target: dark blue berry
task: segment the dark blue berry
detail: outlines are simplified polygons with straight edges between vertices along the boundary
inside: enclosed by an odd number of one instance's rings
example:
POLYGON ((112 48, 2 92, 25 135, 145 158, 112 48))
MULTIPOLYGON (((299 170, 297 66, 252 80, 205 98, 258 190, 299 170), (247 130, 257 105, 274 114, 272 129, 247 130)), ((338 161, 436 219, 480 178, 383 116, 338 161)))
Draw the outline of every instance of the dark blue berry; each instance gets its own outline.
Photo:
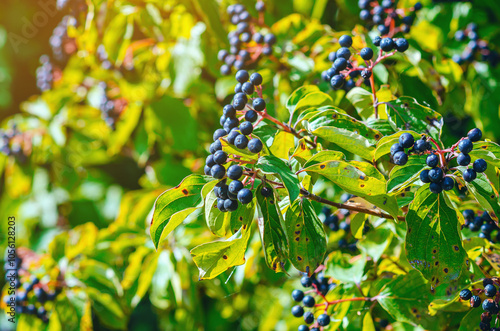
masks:
POLYGON ((462 166, 466 166, 470 164, 471 160, 471 159, 470 155, 466 154, 460 153, 457 158, 457 161, 458 165, 462 166))
POLYGON ((207 165, 205 165, 204 168, 204 174, 208 176, 211 176, 211 167, 207 165))
POLYGON ((395 42, 395 47, 398 52, 404 52, 409 48, 409 44, 407 40, 404 38, 397 38, 395 42))
POLYGON ((426 163, 429 167, 434 168, 438 165, 439 161, 439 159, 438 155, 434 154, 429 154, 426 159, 426 163))
POLYGON ((248 148, 250 152, 255 153, 259 153, 261 152, 263 148, 263 144, 260 139, 256 138, 252 138, 248 143, 248 148))
POLYGON ((393 160, 396 165, 400 165, 401 166, 405 165, 408 161, 408 155, 405 153, 401 151, 400 152, 396 152, 393 157, 393 160))
POLYGON ((429 188, 432 193, 438 194, 442 192, 443 188, 441 184, 442 183, 435 182, 431 182, 429 188))
POLYGON ((330 81, 330 85, 335 89, 340 89, 344 84, 345 80, 343 76, 341 75, 334 75, 330 81))
POLYGON ((474 161, 473 166, 474 171, 480 173, 484 172, 487 168, 487 164, 485 160, 483 159, 476 159, 478 160, 474 161))
POLYGON ((226 172, 224 167, 220 165, 216 164, 211 169, 211 176, 217 179, 221 179, 225 176, 225 172, 226 172))
POLYGON ((239 126, 239 120, 236 118, 227 118, 223 126, 225 131, 227 132, 231 132, 231 130, 239 126))
POLYGON ((398 152, 404 151, 404 148, 398 143, 396 143, 392 145, 390 151, 391 155, 393 155, 398 152))
POLYGON ((376 36, 372 41, 374 45, 378 47, 378 45, 379 47, 382 39, 380 36, 376 36))
POLYGON ((230 75, 231 73, 231 69, 228 64, 223 64, 222 66, 221 64, 220 71, 221 75, 226 76, 230 75))
POLYGON ((442 185, 443 190, 448 191, 453 189, 455 185, 455 182, 453 178, 448 176, 446 176, 443 178, 442 185))
POLYGON ((344 58, 337 58, 334 62, 333 64, 334 68, 338 71, 342 71, 342 70, 346 69, 347 65, 347 60, 344 58))
POLYGON ((429 178, 431 182, 436 183, 440 183, 442 180, 443 176, 443 172, 441 168, 434 168, 429 170, 429 178))
POLYGON ((217 152, 213 154, 213 161, 218 164, 221 165, 225 164, 227 160, 227 153, 226 153, 223 151, 217 151, 217 152))
POLYGON ((235 200, 230 199, 226 199, 224 202, 224 206, 225 210, 229 211, 230 212, 237 210, 238 206, 238 202, 235 200))
POLYGON ((298 317, 302 317, 304 313, 304 310, 302 306, 297 305, 293 307, 292 307, 291 311, 293 316, 298 317))
POLYGON ((230 104, 228 104, 224 106, 223 111, 224 116, 226 116, 226 118, 232 118, 236 116, 236 111, 232 105, 230 104))
POLYGON ((319 316, 318 315, 317 321, 320 326, 325 326, 329 325, 330 321, 330 316, 324 313, 319 316))
POLYGON ((265 99, 259 98, 255 98, 253 101, 252 105, 255 110, 258 111, 262 111, 266 108, 266 104, 264 100, 265 99))
POLYGON ((395 45, 394 46, 394 41, 390 38, 383 38, 380 43, 380 45, 381 49, 385 52, 389 52, 393 50, 395 45))
POLYGON ((480 129, 476 128, 470 130, 467 135, 468 139, 473 142, 477 142, 477 141, 481 140, 482 136, 482 133, 480 129))
POLYGON ((207 156, 206 161, 206 165, 210 167, 214 166, 216 163, 213 158, 213 157, 212 153, 211 155, 207 156))
POLYGON ((251 82, 254 86, 258 86, 262 84, 263 80, 262 76, 258 73, 253 73, 250 77, 250 84, 251 82))
POLYGON ((370 11, 366 9, 365 9, 361 10, 361 11, 359 15, 360 19, 366 21, 370 19, 371 17, 370 11))
POLYGON ((417 2, 414 6, 414 10, 417 11, 422 9, 423 5, 419 2, 417 2))
POLYGON ((413 136, 409 133, 403 133, 399 138, 399 144, 404 148, 409 148, 413 146, 415 141, 413 136))
POLYGON ((470 300, 472 296, 472 292, 470 291, 471 290, 465 289, 461 291, 459 295, 460 297, 460 299, 465 300, 470 300))
POLYGON ((229 167, 227 171, 227 175, 230 179, 234 180, 238 180, 243 174, 243 170, 241 166, 239 165, 234 164, 229 167))
POLYGON ((360 51, 360 55, 363 59, 367 61, 372 59, 374 54, 373 50, 369 47, 365 47, 360 51))
POLYGON ((253 126, 251 122, 246 121, 242 123, 241 123, 239 127, 240 132, 245 135, 248 135, 252 133, 253 131, 253 126))
POLYGON ((338 40, 341 47, 347 47, 347 48, 352 46, 353 41, 351 37, 352 36, 346 35, 342 35, 338 40))
POLYGON ((476 180, 477 175, 475 170, 471 169, 466 169, 463 173, 463 179, 467 182, 472 182, 475 178, 476 180))
POLYGON ((466 220, 472 220, 474 218, 475 214, 473 210, 469 209, 462 211, 462 214, 466 220))
POLYGON ((368 69, 363 69, 361 73, 361 77, 365 79, 366 80, 370 78, 372 74, 372 72, 368 69))
POLYGON ((428 142, 424 139, 420 139, 416 141, 414 145, 414 148, 416 152, 425 152, 428 148, 429 147, 428 142))
POLYGON ((252 95, 253 94, 255 90, 254 85, 249 82, 246 82, 242 84, 242 92, 248 95, 252 95))
POLYGON ((330 52, 328 56, 328 60, 333 63, 336 59, 337 58, 336 53, 337 52, 330 52))
POLYGON ((490 299, 487 299, 483 301, 482 306, 483 310, 484 310, 494 315, 496 315, 499 311, 500 310, 498 305, 494 300, 490 299))
POLYGON ((472 141, 466 138, 461 141, 460 142, 458 146, 458 147, 461 153, 468 154, 472 151, 473 147, 472 141))
POLYGON ((339 58, 343 58, 347 60, 349 60, 351 53, 349 49, 345 47, 341 47, 336 53, 337 59, 339 58))
POLYGON ((235 138, 240 134, 237 130, 236 128, 233 128, 228 135, 227 138, 226 137, 228 143, 234 145, 235 138))
POLYGON ((303 302, 304 306, 309 307, 314 307, 315 303, 316 303, 314 297, 308 295, 304 297, 303 302))
POLYGON ((216 151, 221 150, 222 150, 222 145, 220 141, 221 140, 218 140, 211 144, 209 150, 211 154, 214 154, 216 151))
POLYGON ((298 327, 298 331, 310 331, 309 327, 305 325, 301 325, 298 327))
POLYGON ((266 34, 264 38, 264 42, 269 45, 272 45, 276 43, 276 38, 274 34, 268 33, 270 34, 266 34))
POLYGON ((248 139, 245 135, 241 134, 235 138, 234 143, 235 146, 240 149, 244 149, 247 147, 248 143, 248 139))
POLYGON ((308 287, 312 286, 312 280, 311 278, 307 276, 304 276, 301 278, 301 282, 302 286, 307 288, 308 287))
POLYGON ((292 292, 292 296, 293 300, 297 302, 301 302, 304 297, 304 292, 296 289, 292 292))
POLYGON ((245 120, 252 123, 258 120, 258 115, 256 111, 252 110, 248 110, 245 114, 245 120))
POLYGON ((241 181, 237 180, 233 180, 229 185, 228 190, 228 192, 233 193, 231 194, 237 195, 239 191, 243 189, 244 187, 243 183, 241 181))
POLYGON ((253 198, 253 194, 251 190, 245 188, 241 190, 240 190, 237 195, 237 199, 243 204, 247 204, 251 202, 253 198))
POLYGON ((484 287, 484 292, 487 297, 493 297, 495 296, 497 292, 497 289, 493 284, 489 284, 484 287))
POLYGON ((273 191, 272 188, 268 187, 263 187, 261 190, 261 195, 264 197, 270 197, 273 195, 273 191))
POLYGON ((479 296, 473 295, 470 300, 470 306, 474 308, 476 308, 480 306, 481 306, 481 298, 479 296))
POLYGON ((249 75, 248 76, 248 71, 244 70, 239 70, 236 74, 235 76, 236 80, 242 84, 248 81, 249 75))
POLYGON ((224 129, 218 129, 214 132, 213 136, 213 140, 214 142, 218 140, 220 138, 228 134, 227 133, 224 129))
POLYGON ((306 324, 310 324, 313 323, 315 318, 313 313, 308 311, 304 315, 304 321, 306 324))

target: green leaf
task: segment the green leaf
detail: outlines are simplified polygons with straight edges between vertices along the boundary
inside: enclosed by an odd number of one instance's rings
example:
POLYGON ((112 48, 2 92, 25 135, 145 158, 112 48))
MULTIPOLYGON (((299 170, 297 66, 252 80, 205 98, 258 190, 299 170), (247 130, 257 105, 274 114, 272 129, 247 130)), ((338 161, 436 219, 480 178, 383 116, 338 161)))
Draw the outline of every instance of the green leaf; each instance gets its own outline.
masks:
POLYGON ((251 223, 244 225, 241 231, 239 231, 232 237, 225 241, 212 242, 200 245, 192 249, 191 252, 192 257, 200 272, 199 276, 200 280, 208 279, 212 279, 232 267, 244 264, 245 260, 245 253, 250 236, 251 230, 250 232, 251 223))
POLYGON ((370 161, 373 159, 376 142, 383 137, 381 133, 368 127, 363 123, 348 115, 342 114, 331 107, 324 107, 325 111, 315 115, 308 120, 309 124, 304 126, 312 134, 335 144, 370 161))
POLYGON ((367 162, 348 161, 333 160, 335 161, 327 161, 310 166, 300 171, 314 172, 322 175, 339 186, 347 192, 358 196, 364 199, 378 207, 388 212, 392 216, 397 219, 399 208, 395 197, 387 194, 386 185, 387 184, 382 174, 379 173, 377 169, 367 162))
POLYGON ((308 94, 314 92, 318 92, 319 90, 318 86, 312 85, 306 85, 297 89, 291 94, 286 103, 286 107, 291 115, 294 113, 298 103, 303 98, 308 94))
POLYGON ((485 160, 488 164, 496 167, 500 167, 500 145, 493 142, 484 141, 474 142, 474 149, 470 152, 470 156, 476 158, 481 158, 485 160))
POLYGON ((399 139, 400 136, 404 133, 410 133, 416 139, 414 140, 418 139, 422 136, 421 135, 413 131, 409 131, 405 130, 406 131, 400 131, 396 133, 389 136, 384 136, 377 144, 377 145, 373 161, 375 162, 377 160, 383 156, 390 153, 390 149, 393 144, 398 143, 399 139))
POLYGON ((364 110, 368 108, 373 106, 372 93, 360 87, 355 87, 349 91, 346 96, 346 97, 351 103, 355 108, 359 114, 363 113, 364 110))
POLYGON ((413 325, 420 325, 426 329, 435 330, 439 330, 442 325, 451 318, 452 314, 445 312, 435 316, 431 316, 428 312, 428 306, 431 301, 431 289, 429 285, 419 272, 412 270, 406 275, 402 275, 398 276, 384 286, 384 287, 377 297, 377 302, 393 317, 398 321, 412 324, 413 325))
POLYGON ((290 169, 284 161, 274 156, 269 155, 269 156, 260 157, 255 166, 258 169, 267 174, 274 174, 278 175, 281 179, 288 193, 291 202, 295 201, 300 194, 300 190, 299 181, 296 175, 292 173, 290 169))
POLYGON ((407 163, 403 166, 395 166, 391 171, 389 175, 389 179, 387 183, 387 190, 390 192, 397 190, 404 189, 415 181, 419 179, 419 175, 422 169, 426 168, 425 164, 426 156, 424 155, 421 156, 417 155, 410 155, 407 163))
MULTIPOLYGON (((330 105, 333 103, 332 98, 327 94, 323 92, 319 91, 311 91, 302 97, 293 108, 293 113, 301 112, 299 111, 310 108, 319 108, 323 106, 330 105)), ((291 113, 292 115, 292 110, 291 113)))
POLYGON ((161 238, 166 236, 178 226, 191 213, 198 208, 202 208, 203 202, 201 192, 204 185, 212 181, 214 186, 216 182, 211 177, 199 175, 190 175, 183 180, 179 185, 166 191, 159 196, 155 203, 153 217, 151 222, 150 233, 154 245, 157 250, 161 238))
POLYGON ((391 124, 395 130, 403 128, 407 130, 412 130, 416 132, 425 133, 437 140, 440 136, 443 123, 442 115, 431 109, 418 103, 414 98, 406 97, 402 97, 398 99, 387 103, 387 113, 391 124))
POLYGON ((410 205, 406 220, 407 227, 405 244, 408 260, 413 267, 421 272, 425 278, 429 280, 436 286, 458 278, 464 266, 467 255, 462 246, 462 242, 458 228, 459 224, 457 213, 445 203, 445 194, 435 194, 430 192, 429 185, 424 185, 417 192, 413 201, 410 205))
POLYGON ((216 207, 217 203, 217 198, 213 190, 207 195, 205 206, 205 215, 207 224, 212 233, 220 237, 226 236, 227 233, 235 234, 242 225, 252 220, 255 213, 255 200, 245 205, 240 205, 236 211, 230 212, 222 212, 216 207))
MULTIPOLYGON (((477 178, 471 182, 465 182, 467 187, 472 194, 482 207, 486 209, 491 217, 493 219, 497 221, 499 220, 500 213, 499 194, 490 183, 487 177, 484 173, 477 173, 477 178)), ((464 170, 467 167, 463 167, 464 170)))
MULTIPOLYGON (((293 134, 283 131, 278 131, 274 138, 272 146, 270 148, 270 153, 275 156, 282 159, 288 159, 290 151, 295 147, 295 137, 293 134)), ((256 155, 258 154, 253 154, 256 155)))
POLYGON ((460 324, 458 331, 480 331, 479 324, 481 320, 481 315, 484 311, 481 309, 470 309, 468 313, 464 316, 460 324))
POLYGON ((286 229, 289 245, 289 257, 294 267, 300 271, 310 273, 314 271, 319 264, 323 262, 323 258, 326 252, 326 236, 323 226, 316 213, 310 201, 306 199, 299 199, 294 201, 286 212, 285 221, 286 229))
POLYGON ((127 319, 122 309, 115 298, 109 294, 101 292, 94 288, 86 288, 86 291, 92 301, 93 309, 99 317, 100 321, 109 328, 116 329, 125 329, 127 325, 127 319))
POLYGON ((275 191, 273 189, 273 195, 269 197, 262 196, 261 191, 263 185, 261 184, 256 190, 257 200, 262 216, 258 223, 261 236, 262 244, 264 249, 264 253, 268 266, 277 272, 283 272, 285 271, 284 267, 287 260, 288 252, 288 244, 286 235, 283 228, 284 226, 283 217, 279 208, 275 191))
POLYGON ((326 150, 318 153, 313 156, 309 159, 307 161, 304 165, 304 168, 306 168, 313 165, 327 161, 340 160, 344 160, 345 158, 344 154, 340 152, 336 151, 326 150))
POLYGON ((331 254, 329 254, 329 258, 327 268, 325 272, 327 275, 331 276, 340 281, 346 283, 360 283, 363 277, 366 264, 366 257, 363 253, 358 259, 352 260, 347 255, 343 255, 341 251, 336 251, 331 254))

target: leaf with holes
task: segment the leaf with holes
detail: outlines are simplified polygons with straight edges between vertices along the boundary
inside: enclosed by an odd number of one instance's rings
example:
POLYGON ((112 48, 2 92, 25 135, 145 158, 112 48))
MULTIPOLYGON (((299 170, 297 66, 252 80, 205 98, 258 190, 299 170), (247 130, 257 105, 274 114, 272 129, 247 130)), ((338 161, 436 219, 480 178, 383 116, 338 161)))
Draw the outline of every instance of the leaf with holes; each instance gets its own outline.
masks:
MULTIPOLYGON (((471 182, 465 182, 468 189, 483 208, 487 210, 491 217, 493 219, 497 221, 499 220, 500 213, 499 194, 490 183, 488 177, 483 173, 477 173, 477 178, 471 182)), ((460 170, 465 170, 467 167, 459 167, 460 170)))
POLYGON ((342 114, 338 112, 332 107, 324 107, 324 111, 310 118, 305 128, 312 134, 341 147, 370 161, 373 159, 376 144, 378 140, 382 138, 382 134, 376 130, 369 128, 363 123, 348 115, 342 114))
POLYGON ((156 249, 157 249, 161 238, 166 236, 178 226, 191 213, 203 206, 203 199, 200 193, 205 185, 212 181, 214 186, 216 181, 211 177, 199 175, 190 175, 183 180, 179 185, 162 193, 157 199, 155 203, 153 216, 150 229, 150 234, 156 249))
POLYGON ((394 144, 399 142, 399 137, 404 133, 411 133, 415 140, 420 139, 421 135, 415 132, 411 131, 400 131, 396 133, 389 136, 385 136, 381 139, 378 141, 377 145, 373 160, 374 162, 379 159, 383 156, 389 154, 391 148, 394 144))
POLYGON ((425 155, 421 156, 417 155, 410 155, 407 163, 403 166, 395 166, 391 171, 389 175, 389 179, 387 183, 387 189, 389 192, 406 188, 414 182, 419 179, 419 175, 422 169, 426 168, 426 162, 425 164, 426 157, 425 155))
POLYGON ((398 99, 387 103, 387 112, 389 119, 389 121, 395 130, 399 129, 410 130, 421 133, 425 133, 437 140, 440 136, 443 123, 442 115, 428 107, 420 104, 413 98, 408 97, 402 97, 398 99))
POLYGON ((247 223, 253 219, 255 212, 255 199, 245 205, 240 204, 237 210, 232 212, 222 212, 216 207, 217 203, 217 198, 213 190, 207 195, 205 206, 205 216, 207 224, 212 233, 220 237, 224 237, 229 233, 234 234, 241 228, 242 224, 247 223))
POLYGON ((387 212, 396 219, 398 215, 399 208, 395 197, 387 193, 385 178, 377 169, 367 162, 332 160, 334 161, 327 161, 316 164, 303 169, 302 171, 320 174, 339 186, 347 192, 358 196, 370 202, 381 209, 387 212))
POLYGON ((279 176, 285 187, 292 202, 297 199, 300 193, 299 181, 297 177, 290 169, 286 163, 282 160, 274 156, 269 155, 269 156, 260 157, 258 161, 255 166, 258 169, 267 174, 273 174, 279 176))
POLYGON ((413 267, 421 272, 425 278, 429 280, 436 286, 458 278, 465 265, 466 253, 462 246, 461 236, 458 230, 459 222, 456 211, 450 208, 445 201, 445 194, 435 194, 429 191, 429 185, 424 185, 417 192, 413 201, 410 205, 406 220, 407 229, 405 246, 408 260, 413 267))
POLYGON ((273 195, 269 197, 264 197, 261 193, 263 186, 262 183, 256 190, 257 199, 258 205, 262 215, 258 222, 265 258, 268 266, 277 272, 283 272, 285 271, 284 267, 287 260, 288 252, 288 244, 286 235, 283 228, 284 224, 283 218, 277 202, 276 194, 273 189, 273 195))
POLYGON ((245 262, 245 253, 250 236, 251 223, 245 223, 241 231, 238 232, 226 241, 220 241, 203 244, 196 247, 191 250, 191 254, 195 263, 199 270, 199 277, 201 280, 206 279, 212 279, 232 267, 244 264, 245 262))
POLYGON ((310 201, 306 199, 298 199, 293 202, 286 213, 285 219, 286 231, 289 244, 289 257, 292 263, 299 271, 306 272, 311 272, 315 270, 317 266, 321 263, 326 252, 326 236, 323 226, 316 213, 310 201))

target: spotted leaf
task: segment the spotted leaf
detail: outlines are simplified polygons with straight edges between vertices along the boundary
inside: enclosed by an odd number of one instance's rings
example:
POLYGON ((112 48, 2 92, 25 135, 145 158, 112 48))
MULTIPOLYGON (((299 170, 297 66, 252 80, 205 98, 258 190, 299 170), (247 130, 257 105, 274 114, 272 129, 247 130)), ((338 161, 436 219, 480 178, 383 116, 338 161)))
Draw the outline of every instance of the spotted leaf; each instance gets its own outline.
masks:
POLYGON ((317 266, 321 263, 326 252, 326 235, 322 224, 317 216, 313 207, 310 201, 305 199, 297 199, 290 206, 286 213, 285 220, 286 231, 289 244, 289 259, 297 270, 305 272, 311 272, 315 270, 317 266))
POLYGON ((356 195, 364 199, 390 214, 396 219, 399 211, 395 196, 387 195, 386 181, 383 175, 373 166, 366 162, 333 160, 315 164, 302 170, 311 173, 317 173, 325 177, 349 193, 356 195))
POLYGON ((458 228, 459 224, 457 212, 449 207, 445 200, 446 196, 444 193, 438 194, 431 193, 428 185, 424 185, 417 192, 413 201, 409 206, 409 210, 405 220, 407 225, 405 246, 408 260, 413 267, 421 272, 426 279, 436 286, 458 278, 466 264, 466 253, 462 246, 462 242, 458 228))
POLYGON ((277 202, 276 194, 273 189, 273 194, 269 197, 265 197, 261 194, 262 184, 256 189, 257 199, 259 208, 262 215, 258 222, 262 242, 264 249, 264 253, 268 266, 277 272, 281 272, 285 271, 284 266, 287 260, 288 252, 288 244, 286 235, 283 228, 284 224, 283 218, 277 202))
POLYGON ((166 191, 159 196, 155 203, 153 217, 151 222, 150 233, 151 237, 156 248, 158 248, 160 240, 166 236, 185 220, 186 217, 197 209, 203 207, 203 199, 201 193, 204 186, 208 183, 215 185, 216 181, 211 177, 199 175, 189 175, 179 185, 166 191))

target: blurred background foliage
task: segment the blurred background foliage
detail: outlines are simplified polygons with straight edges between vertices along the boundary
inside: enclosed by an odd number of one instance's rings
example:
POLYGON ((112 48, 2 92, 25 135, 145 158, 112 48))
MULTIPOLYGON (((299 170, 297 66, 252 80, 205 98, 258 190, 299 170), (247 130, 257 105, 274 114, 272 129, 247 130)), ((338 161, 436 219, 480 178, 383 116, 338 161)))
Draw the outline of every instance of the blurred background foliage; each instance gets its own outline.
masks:
MULTIPOLYGON (((261 253, 258 233, 254 233, 245 264, 210 281, 200 282, 188 250, 215 238, 196 217, 191 217, 154 252, 148 231, 153 203, 162 190, 176 185, 188 174, 202 171, 207 148, 224 104, 234 88, 233 78, 220 76, 217 52, 228 45, 229 18, 224 9, 233 2, 210 0, 77 0, 59 1, 43 0, 3 0, 0 15, 0 113, 3 133, 11 136, 8 154, 0 154, 1 185, 0 190, 0 248, 6 248, 7 216, 16 216, 16 245, 37 252, 30 267, 36 275, 61 274, 65 282, 64 296, 57 300, 48 327, 35 319, 21 318, 18 330, 128 329, 133 330, 285 330, 297 326, 289 314, 291 288, 297 283, 297 271, 279 275, 268 269, 261 253)), ((408 95, 442 113, 445 119, 444 142, 454 142, 472 127, 480 127, 486 137, 499 142, 500 104, 499 68, 478 60, 461 66, 450 60, 465 47, 453 39, 454 32, 475 21, 483 38, 496 46, 500 37, 500 5, 497 0, 437 4, 426 0, 408 37, 412 47, 406 54, 380 68, 375 74, 378 87, 392 96, 408 95)), ((336 48, 336 37, 353 30, 358 43, 367 42, 376 34, 362 26, 356 0, 287 0, 266 2, 265 24, 277 37, 276 60, 261 59, 257 68, 264 77, 264 94, 273 100, 271 108, 277 117, 286 118, 284 103, 292 91, 305 83, 316 84, 325 92, 329 93, 339 106, 354 115, 354 107, 344 91, 330 91, 329 86, 320 80, 320 73, 328 67, 327 54, 336 48)), ((345 330, 362 328, 357 322, 347 323, 348 318, 366 313, 355 305, 339 317, 345 330)), ((382 248, 410 269, 397 247, 404 234, 382 248)), ((348 279, 359 270, 345 269, 334 274, 348 279)), ((389 262, 380 272, 402 273, 389 262)), ((394 323, 394 329, 411 330, 410 324, 394 323)), ((241 1, 255 16, 253 0, 241 1)), ((398 5, 405 8, 416 2, 401 0, 398 5)), ((0 329, 12 327, 1 316, 0 329)), ((382 317, 388 314, 376 309, 372 314, 382 317)), ((351 257, 337 252, 337 260, 351 257)), ((346 294, 354 291, 345 285, 346 294)))

